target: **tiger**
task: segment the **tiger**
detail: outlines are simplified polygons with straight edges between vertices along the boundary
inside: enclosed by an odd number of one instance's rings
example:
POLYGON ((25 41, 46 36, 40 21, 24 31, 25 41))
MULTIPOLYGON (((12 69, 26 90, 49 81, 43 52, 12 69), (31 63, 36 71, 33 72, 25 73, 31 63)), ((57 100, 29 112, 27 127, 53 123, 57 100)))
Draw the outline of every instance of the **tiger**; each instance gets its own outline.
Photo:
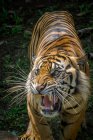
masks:
POLYGON ((81 126, 85 119, 86 110, 87 108, 88 100, 90 93, 89 69, 88 60, 80 40, 76 31, 73 18, 71 14, 67 11, 57 11, 53 12, 47 12, 40 17, 35 26, 32 33, 32 37, 29 49, 30 65, 30 71, 27 78, 25 86, 27 93, 27 107, 29 119, 29 124, 26 132, 21 139, 22 140, 26 139, 33 140, 55 140, 51 130, 50 125, 47 120, 52 119, 58 116, 60 119, 60 133, 59 140, 76 140, 79 130, 81 126))

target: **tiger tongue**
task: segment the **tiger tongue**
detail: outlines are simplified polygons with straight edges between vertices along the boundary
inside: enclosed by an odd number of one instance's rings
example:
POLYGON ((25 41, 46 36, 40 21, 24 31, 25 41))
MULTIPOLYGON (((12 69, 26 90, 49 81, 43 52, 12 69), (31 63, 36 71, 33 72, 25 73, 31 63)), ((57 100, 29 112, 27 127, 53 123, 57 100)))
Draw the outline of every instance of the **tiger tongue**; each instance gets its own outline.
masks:
POLYGON ((47 95, 43 97, 43 103, 46 108, 50 108, 52 104, 52 102, 50 101, 48 96, 47 95))

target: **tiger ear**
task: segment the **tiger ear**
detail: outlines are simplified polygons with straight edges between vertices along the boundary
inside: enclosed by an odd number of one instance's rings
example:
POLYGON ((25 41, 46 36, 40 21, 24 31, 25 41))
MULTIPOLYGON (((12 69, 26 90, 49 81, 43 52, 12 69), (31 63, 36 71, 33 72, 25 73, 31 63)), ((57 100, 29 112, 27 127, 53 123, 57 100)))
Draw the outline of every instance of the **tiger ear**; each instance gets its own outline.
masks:
POLYGON ((74 68, 79 69, 79 67, 77 61, 77 57, 69 57, 70 60, 72 65, 73 65, 74 68))
POLYGON ((80 66, 81 68, 81 64, 83 66, 86 62, 87 64, 87 58, 85 54, 84 56, 80 57, 70 57, 71 62, 73 66, 77 69, 79 69, 80 66))
POLYGON ((78 65, 80 70, 86 73, 87 76, 91 75, 89 73, 89 66, 87 56, 86 55, 82 57, 77 59, 78 65))
POLYGON ((36 58, 36 56, 33 56, 32 59, 32 63, 33 65, 36 58))
POLYGON ((87 56, 85 55, 81 57, 76 58, 78 59, 77 60, 78 65, 85 65, 83 64, 87 63, 87 56))

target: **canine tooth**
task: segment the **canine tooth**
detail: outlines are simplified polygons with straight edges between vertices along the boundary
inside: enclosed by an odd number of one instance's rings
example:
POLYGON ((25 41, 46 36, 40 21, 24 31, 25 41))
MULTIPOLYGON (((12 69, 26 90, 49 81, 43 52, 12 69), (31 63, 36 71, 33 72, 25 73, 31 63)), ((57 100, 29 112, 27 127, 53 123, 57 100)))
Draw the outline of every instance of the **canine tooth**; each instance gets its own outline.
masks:
POLYGON ((44 106, 40 106, 41 109, 45 109, 45 107, 44 106))
POLYGON ((52 93, 50 93, 49 98, 50 101, 52 101, 52 93))
POLYGON ((53 106, 51 106, 51 110, 53 110, 53 106))
POLYGON ((57 96, 53 95, 53 102, 54 106, 56 102, 56 97, 57 96))

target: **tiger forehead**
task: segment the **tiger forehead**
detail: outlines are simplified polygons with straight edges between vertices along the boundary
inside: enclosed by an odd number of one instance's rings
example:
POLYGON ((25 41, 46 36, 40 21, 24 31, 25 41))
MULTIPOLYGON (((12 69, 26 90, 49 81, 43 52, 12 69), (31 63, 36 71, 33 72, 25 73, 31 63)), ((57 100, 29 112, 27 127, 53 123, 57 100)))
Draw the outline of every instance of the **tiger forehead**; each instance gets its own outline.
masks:
POLYGON ((38 68, 39 70, 44 72, 45 71, 51 71, 51 69, 60 68, 65 69, 69 63, 69 62, 66 57, 62 56, 61 57, 57 56, 51 56, 49 57, 44 59, 40 59, 42 60, 36 62, 35 65, 35 69, 37 66, 37 70, 38 68))
POLYGON ((43 64, 39 67, 38 67, 41 74, 44 73, 42 74, 47 73, 48 74, 49 73, 53 70, 55 70, 60 69, 65 70, 65 65, 62 64, 62 65, 52 62, 46 62, 42 63, 43 64))
POLYGON ((50 71, 51 69, 52 63, 48 61, 45 62, 44 61, 40 67, 40 70, 45 71, 50 71))

